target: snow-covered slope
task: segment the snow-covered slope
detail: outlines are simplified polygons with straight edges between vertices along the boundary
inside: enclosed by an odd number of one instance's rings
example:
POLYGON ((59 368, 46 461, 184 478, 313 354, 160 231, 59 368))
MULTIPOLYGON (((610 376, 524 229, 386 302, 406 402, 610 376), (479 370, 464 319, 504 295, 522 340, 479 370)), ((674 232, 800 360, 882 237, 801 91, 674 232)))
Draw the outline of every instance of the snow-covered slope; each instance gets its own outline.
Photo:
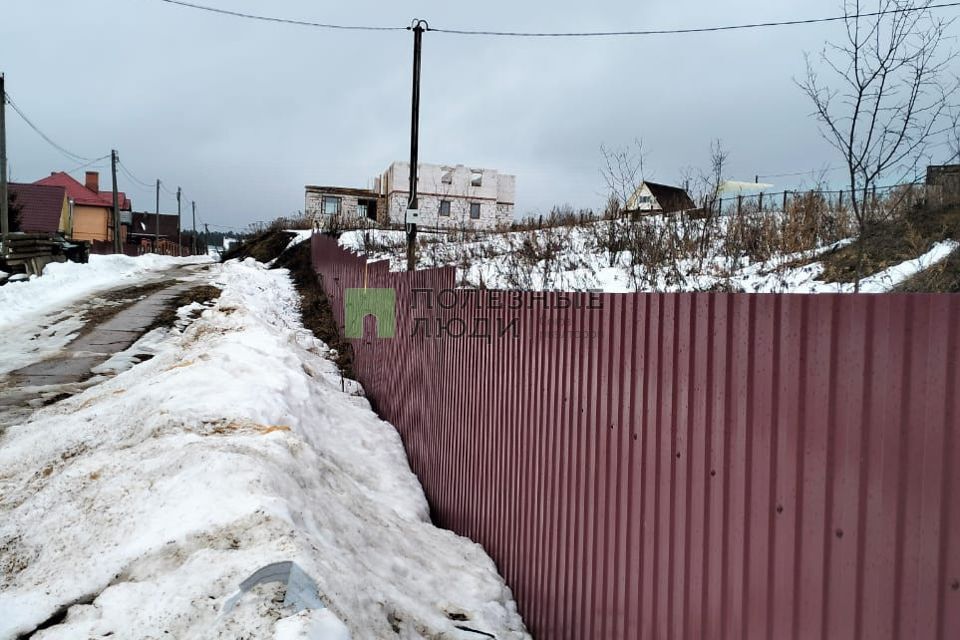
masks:
MULTIPOLYGON (((627 220, 589 222, 573 225, 504 233, 482 232, 421 233, 418 267, 455 266, 460 286, 504 289, 626 292, 637 291, 694 291, 725 290, 752 293, 830 293, 854 291, 853 283, 829 283, 822 280, 823 267, 818 258, 826 252, 849 243, 852 238, 839 238, 796 253, 772 252, 762 260, 749 258, 745 253, 729 250, 731 218, 719 218, 710 234, 702 235, 702 221, 679 221, 665 216, 646 216, 632 226, 627 220), (649 234, 645 247, 651 255, 672 243, 678 254, 658 260, 631 252, 632 242, 623 238, 643 224, 649 234)), ((390 260, 392 271, 406 269, 405 234, 401 231, 366 230, 342 233, 341 246, 376 259, 390 260)), ((956 242, 946 241, 935 244, 927 253, 863 280, 861 291, 876 293, 889 291, 919 271, 936 263, 958 248, 956 242)))
POLYGON ((38 411, 28 423, 11 427, 0 438, 0 638, 12 638, 49 620, 61 607, 76 602, 64 619, 35 634, 33 638, 336 638, 338 617, 355 638, 482 638, 462 626, 504 639, 527 637, 508 588, 481 546, 431 525, 422 489, 409 468, 396 430, 375 415, 354 385, 341 380, 324 346, 299 324, 296 295, 285 270, 270 271, 251 260, 212 266, 214 282, 224 290, 217 304, 182 332, 153 331, 129 351, 155 357, 77 396, 38 411), (244 579, 265 564, 292 559, 315 580, 328 611, 291 613, 273 587, 259 587, 243 597, 233 613, 220 617, 221 607, 244 579))

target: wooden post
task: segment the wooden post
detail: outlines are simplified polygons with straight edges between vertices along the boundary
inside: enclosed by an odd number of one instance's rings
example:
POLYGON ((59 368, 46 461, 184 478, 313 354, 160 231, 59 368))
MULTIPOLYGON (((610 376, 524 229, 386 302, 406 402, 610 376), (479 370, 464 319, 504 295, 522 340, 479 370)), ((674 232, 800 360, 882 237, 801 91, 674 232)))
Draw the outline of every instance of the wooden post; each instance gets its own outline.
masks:
POLYGON ((116 150, 111 150, 112 193, 113 216, 114 238, 114 252, 118 254, 122 253, 121 234, 120 208, 118 192, 117 177, 117 171, 118 155, 116 150))
POLYGON ((178 229, 177 250, 178 257, 183 257, 182 242, 181 206, 181 188, 178 187, 176 196, 177 202, 177 209, 178 221, 177 225, 178 229))
POLYGON ((159 216, 160 214, 159 209, 160 189, 161 183, 160 179, 156 179, 156 196, 155 223, 154 246, 154 253, 160 253, 159 244, 159 236, 160 220, 159 216))
POLYGON ((195 201, 192 201, 192 213, 193 217, 192 230, 192 244, 193 250, 192 255, 196 255, 198 246, 197 242, 196 219, 196 205, 195 201))
POLYGON ((0 73, 0 231, 4 241, 10 230, 7 173, 5 110, 6 100, 4 75, 0 73))
MULTIPOLYGON (((428 24, 422 20, 416 20, 411 27, 414 35, 414 46, 412 91, 410 179, 410 190, 407 210, 418 211, 418 156, 419 126, 420 94, 421 59, 422 36, 428 24)), ((407 236, 407 270, 413 272, 416 268, 417 225, 416 220, 405 220, 407 236)))

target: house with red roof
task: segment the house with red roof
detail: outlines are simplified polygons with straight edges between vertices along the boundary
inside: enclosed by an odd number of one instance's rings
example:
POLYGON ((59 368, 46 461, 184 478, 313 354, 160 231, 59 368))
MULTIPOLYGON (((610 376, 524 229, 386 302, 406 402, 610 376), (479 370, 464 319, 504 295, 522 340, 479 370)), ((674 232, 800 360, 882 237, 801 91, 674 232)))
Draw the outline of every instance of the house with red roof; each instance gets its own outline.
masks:
POLYGON ((67 227, 69 214, 69 207, 65 188, 61 186, 54 186, 19 183, 9 183, 8 187, 13 203, 19 211, 19 230, 28 233, 64 233, 67 227))
MULTIPOLYGON (((87 171, 83 184, 64 172, 54 172, 49 176, 35 182, 34 185, 58 187, 64 188, 68 201, 72 201, 72 215, 68 214, 63 231, 75 240, 97 241, 111 241, 113 237, 113 200, 112 191, 99 191, 99 172, 87 171)), ((132 208, 132 204, 125 194, 121 192, 117 195, 121 212, 129 212, 132 208)), ((125 237, 125 227, 121 234, 125 237)))

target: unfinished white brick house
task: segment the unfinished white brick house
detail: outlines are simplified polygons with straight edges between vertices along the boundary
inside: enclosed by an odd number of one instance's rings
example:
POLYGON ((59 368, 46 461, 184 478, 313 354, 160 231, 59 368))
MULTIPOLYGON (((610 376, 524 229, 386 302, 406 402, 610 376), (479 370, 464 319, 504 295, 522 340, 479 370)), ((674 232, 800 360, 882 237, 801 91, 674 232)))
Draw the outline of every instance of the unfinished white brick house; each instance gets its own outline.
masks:
MULTIPOLYGON (((515 193, 515 176, 502 174, 496 170, 470 168, 463 165, 433 165, 420 163, 419 167, 418 192, 419 225, 424 227, 457 228, 493 228, 499 225, 509 225, 513 220, 515 193)), ((306 186, 306 214, 315 220, 325 216, 338 215, 345 218, 375 220, 381 224, 403 225, 409 200, 409 162, 396 162, 374 180, 372 190, 306 186)))
MULTIPOLYGON (((455 227, 492 228, 502 224, 509 225, 513 220, 515 193, 515 176, 502 174, 496 170, 471 168, 460 165, 453 166, 424 164, 420 163, 418 177, 418 192, 419 224, 428 227, 455 227)), ((386 201, 387 220, 392 223, 403 223, 409 197, 409 162, 394 162, 375 182, 375 188, 386 201)))

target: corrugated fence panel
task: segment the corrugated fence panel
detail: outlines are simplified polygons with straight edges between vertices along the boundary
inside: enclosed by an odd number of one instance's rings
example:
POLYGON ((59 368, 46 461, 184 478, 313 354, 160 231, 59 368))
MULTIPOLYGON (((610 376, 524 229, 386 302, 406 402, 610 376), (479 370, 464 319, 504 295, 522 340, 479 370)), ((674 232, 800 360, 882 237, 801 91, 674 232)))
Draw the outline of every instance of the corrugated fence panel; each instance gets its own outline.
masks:
POLYGON ((342 331, 346 289, 370 287, 396 290, 396 336, 380 340, 369 317, 363 338, 350 341, 357 375, 378 413, 397 427, 438 524, 483 543, 513 590, 525 619, 536 638, 960 638, 960 449, 956 436, 960 411, 960 296, 932 295, 545 294, 454 290, 455 272, 449 268, 399 274, 341 250, 334 239, 313 237, 313 260, 342 331))

